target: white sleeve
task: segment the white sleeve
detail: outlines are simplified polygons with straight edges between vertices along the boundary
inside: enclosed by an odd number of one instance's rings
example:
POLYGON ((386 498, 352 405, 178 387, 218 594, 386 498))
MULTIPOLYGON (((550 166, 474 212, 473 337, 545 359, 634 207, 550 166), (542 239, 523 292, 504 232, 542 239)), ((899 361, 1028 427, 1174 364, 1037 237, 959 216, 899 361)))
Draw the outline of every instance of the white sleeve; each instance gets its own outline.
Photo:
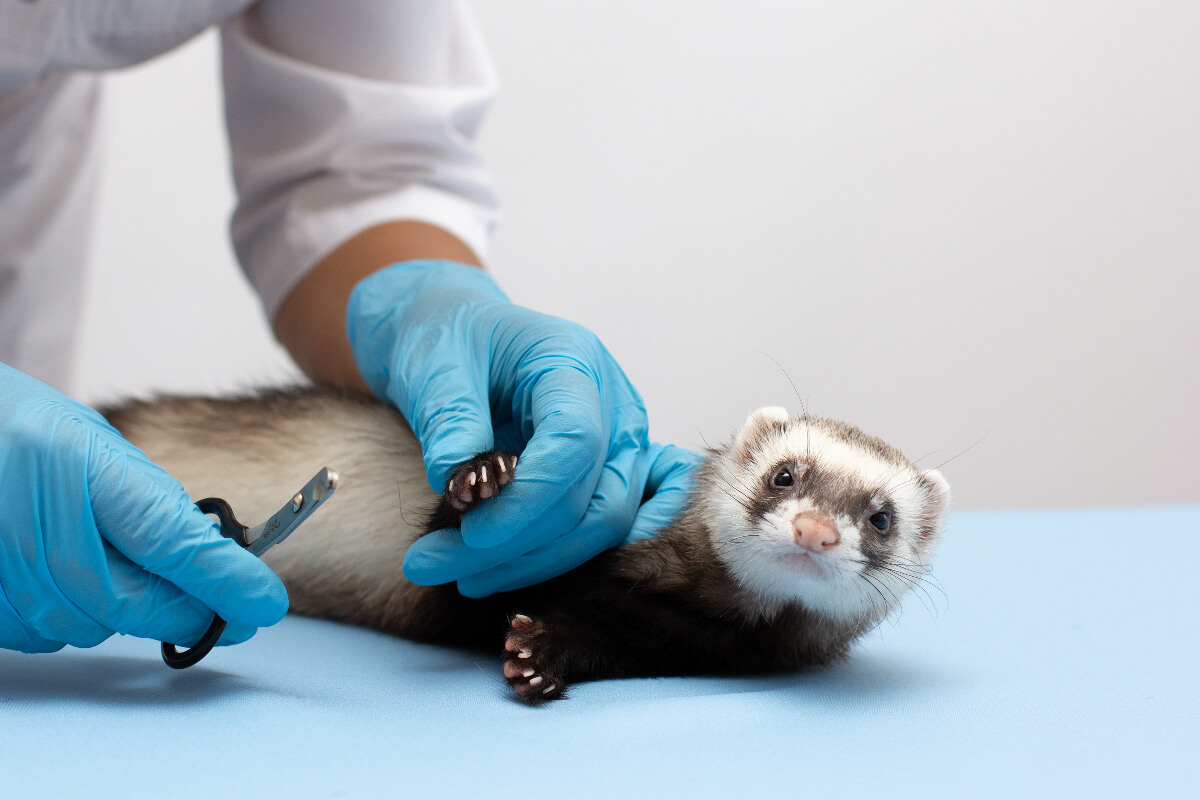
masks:
POLYGON ((482 258, 499 210, 490 181, 472 141, 496 92, 495 76, 483 41, 466 9, 458 2, 375 0, 267 0, 222 26, 222 42, 226 111, 238 203, 231 225, 235 251, 271 319, 288 292, 313 265, 347 239, 371 226, 393 220, 419 220, 453 233, 482 258))
POLYGON ((69 392, 84 297, 84 270, 87 263, 101 156, 98 122, 102 95, 101 77, 90 73, 50 73, 23 87, 0 91, 0 360, 69 392))

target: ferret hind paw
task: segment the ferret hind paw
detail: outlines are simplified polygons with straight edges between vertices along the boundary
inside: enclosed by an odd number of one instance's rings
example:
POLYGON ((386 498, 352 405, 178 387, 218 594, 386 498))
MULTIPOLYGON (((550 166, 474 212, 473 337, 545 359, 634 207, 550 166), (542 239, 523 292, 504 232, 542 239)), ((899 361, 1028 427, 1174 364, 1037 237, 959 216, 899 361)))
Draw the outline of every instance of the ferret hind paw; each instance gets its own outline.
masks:
POLYGON ((555 668, 555 651, 551 636, 545 626, 528 616, 515 613, 511 618, 509 632, 505 640, 505 650, 502 660, 503 674, 508 684, 519 697, 533 704, 565 697, 566 684, 555 668))

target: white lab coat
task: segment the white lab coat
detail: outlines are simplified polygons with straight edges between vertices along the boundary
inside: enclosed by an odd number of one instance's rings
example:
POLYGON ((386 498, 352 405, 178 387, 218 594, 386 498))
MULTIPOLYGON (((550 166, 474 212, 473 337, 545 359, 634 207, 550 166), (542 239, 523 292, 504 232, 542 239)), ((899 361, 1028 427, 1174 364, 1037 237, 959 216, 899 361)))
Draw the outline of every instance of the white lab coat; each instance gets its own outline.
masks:
POLYGON ((0 360, 64 388, 73 354, 99 155, 96 114, 102 91, 98 71, 140 62, 178 45, 213 24, 220 25, 226 112, 238 202, 230 227, 237 256, 271 318, 291 288, 317 261, 355 233, 387 220, 421 220, 449 230, 482 257, 499 212, 491 183, 471 142, 496 91, 495 72, 468 9, 455 0, 199 0, 0 0, 0 360))

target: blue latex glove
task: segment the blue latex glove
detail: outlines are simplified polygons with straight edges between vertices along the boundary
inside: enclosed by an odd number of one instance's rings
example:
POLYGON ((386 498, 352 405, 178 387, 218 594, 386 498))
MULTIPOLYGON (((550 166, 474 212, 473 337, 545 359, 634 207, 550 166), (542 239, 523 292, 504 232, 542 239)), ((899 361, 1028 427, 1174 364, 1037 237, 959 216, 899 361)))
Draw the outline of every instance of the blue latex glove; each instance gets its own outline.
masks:
POLYGON ((126 633, 187 646, 198 640, 210 624, 214 610, 229 622, 220 643, 233 644, 249 638, 259 626, 275 624, 287 611, 287 595, 282 583, 264 563, 218 533, 218 525, 196 509, 180 484, 119 435, 100 415, 21 372, 0 363, 0 647, 31 652, 53 652, 67 645, 94 647, 114 633, 126 633))
POLYGON ((441 493, 452 469, 480 452, 499 447, 521 454, 514 480, 499 496, 467 515, 460 531, 442 531, 423 537, 410 548, 405 561, 405 576, 427 586, 456 580, 461 593, 476 597, 532 584, 559 574, 628 539, 651 536, 678 513, 701 456, 681 448, 649 444, 645 409, 637 392, 595 335, 576 324, 513 305, 484 271, 449 261, 417 261, 394 265, 362 280, 348 303, 347 330, 360 372, 376 395, 400 408, 421 443, 430 486, 441 493))

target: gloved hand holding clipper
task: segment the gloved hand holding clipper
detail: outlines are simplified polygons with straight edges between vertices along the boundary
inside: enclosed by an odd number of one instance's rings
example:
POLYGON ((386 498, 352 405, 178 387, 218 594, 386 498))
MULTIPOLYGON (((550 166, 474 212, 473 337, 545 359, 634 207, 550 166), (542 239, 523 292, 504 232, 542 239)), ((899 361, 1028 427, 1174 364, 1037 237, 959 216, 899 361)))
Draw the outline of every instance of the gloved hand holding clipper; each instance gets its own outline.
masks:
POLYGON ((220 644, 235 644, 252 637, 257 627, 275 624, 288 611, 284 585, 264 563, 218 533, 217 525, 195 507, 181 485, 122 438, 99 414, 11 367, 0 363, 0 565, 0 647, 31 652, 53 652, 68 644, 89 648, 117 632, 188 645, 198 639, 211 622, 214 610, 230 622, 220 644))
POLYGON ((483 270, 447 261, 409 261, 382 269, 358 282, 347 307, 347 331, 358 367, 374 394, 401 409, 421 443, 430 485, 440 493, 454 467, 480 452, 498 447, 521 453, 515 481, 496 500, 466 516, 461 532, 432 533, 412 546, 405 561, 405 576, 421 585, 456 581, 463 595, 481 596, 546 580, 625 540, 651 535, 680 509, 700 455, 685 449, 649 443, 645 409, 637 392, 596 336, 576 324, 514 305, 483 270))

